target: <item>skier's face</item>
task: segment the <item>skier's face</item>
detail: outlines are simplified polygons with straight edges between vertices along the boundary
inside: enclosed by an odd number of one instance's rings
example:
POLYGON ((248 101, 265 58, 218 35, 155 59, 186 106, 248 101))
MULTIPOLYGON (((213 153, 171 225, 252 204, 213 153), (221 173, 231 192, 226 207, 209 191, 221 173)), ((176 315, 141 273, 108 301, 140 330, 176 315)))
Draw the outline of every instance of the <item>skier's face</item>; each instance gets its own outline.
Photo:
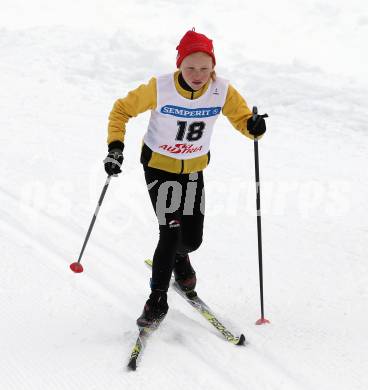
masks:
POLYGON ((184 79, 190 87, 194 90, 198 90, 206 84, 210 78, 213 70, 213 64, 211 56, 205 53, 201 52, 195 52, 185 57, 181 64, 180 69, 182 73, 184 79))

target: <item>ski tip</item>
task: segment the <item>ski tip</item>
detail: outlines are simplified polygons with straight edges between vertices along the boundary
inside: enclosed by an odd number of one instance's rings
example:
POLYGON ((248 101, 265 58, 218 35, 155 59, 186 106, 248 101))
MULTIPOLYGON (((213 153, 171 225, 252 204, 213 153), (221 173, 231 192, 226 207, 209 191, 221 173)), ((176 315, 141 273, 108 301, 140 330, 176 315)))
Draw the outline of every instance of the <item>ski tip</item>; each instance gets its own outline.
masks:
POLYGON ((152 259, 145 259, 145 261, 144 261, 147 266, 152 267, 153 263, 152 259))
POLYGON ((245 345, 246 340, 244 334, 241 334, 239 338, 239 340, 236 345, 243 346, 241 345, 245 345))
POLYGON ((129 367, 127 368, 133 371, 135 371, 137 367, 136 359, 131 359, 133 360, 130 360, 127 367, 129 367))

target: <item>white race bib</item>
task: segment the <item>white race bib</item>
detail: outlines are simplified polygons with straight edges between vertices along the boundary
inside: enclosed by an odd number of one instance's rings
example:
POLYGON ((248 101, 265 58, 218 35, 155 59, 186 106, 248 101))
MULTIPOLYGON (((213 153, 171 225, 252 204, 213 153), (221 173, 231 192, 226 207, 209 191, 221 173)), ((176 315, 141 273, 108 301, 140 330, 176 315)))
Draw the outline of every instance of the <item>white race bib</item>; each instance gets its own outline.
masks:
POLYGON ((228 88, 228 81, 217 77, 215 81, 211 81, 207 90, 201 97, 191 100, 183 97, 176 91, 173 73, 157 77, 157 105, 156 109, 151 111, 151 115, 147 131, 144 137, 144 141, 147 146, 155 152, 178 159, 189 159, 201 156, 207 154, 209 150, 214 124, 220 113, 225 102, 228 88))

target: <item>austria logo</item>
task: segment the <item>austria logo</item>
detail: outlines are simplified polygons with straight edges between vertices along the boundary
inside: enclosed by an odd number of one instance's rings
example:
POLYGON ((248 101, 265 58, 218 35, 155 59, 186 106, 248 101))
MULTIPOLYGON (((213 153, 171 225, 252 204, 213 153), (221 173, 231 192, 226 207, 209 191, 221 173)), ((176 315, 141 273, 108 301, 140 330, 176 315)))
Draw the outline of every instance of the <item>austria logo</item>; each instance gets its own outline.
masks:
POLYGON ((197 146, 192 145, 194 144, 180 144, 170 145, 164 144, 166 145, 160 145, 159 148, 164 150, 167 152, 174 154, 189 154, 202 151, 203 145, 197 146))

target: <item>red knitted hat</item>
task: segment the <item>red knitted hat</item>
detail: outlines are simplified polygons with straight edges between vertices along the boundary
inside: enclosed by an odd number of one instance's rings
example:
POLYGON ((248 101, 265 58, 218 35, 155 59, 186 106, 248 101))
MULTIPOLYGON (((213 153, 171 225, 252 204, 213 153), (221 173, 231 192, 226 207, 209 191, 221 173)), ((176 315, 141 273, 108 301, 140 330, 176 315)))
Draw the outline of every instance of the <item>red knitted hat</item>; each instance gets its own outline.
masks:
POLYGON ((195 52, 202 52, 206 53, 211 56, 213 61, 213 65, 217 64, 216 63, 212 41, 204 35, 196 32, 194 28, 191 30, 187 31, 180 41, 179 45, 176 48, 178 51, 176 63, 177 67, 179 68, 184 58, 189 55, 195 52))

